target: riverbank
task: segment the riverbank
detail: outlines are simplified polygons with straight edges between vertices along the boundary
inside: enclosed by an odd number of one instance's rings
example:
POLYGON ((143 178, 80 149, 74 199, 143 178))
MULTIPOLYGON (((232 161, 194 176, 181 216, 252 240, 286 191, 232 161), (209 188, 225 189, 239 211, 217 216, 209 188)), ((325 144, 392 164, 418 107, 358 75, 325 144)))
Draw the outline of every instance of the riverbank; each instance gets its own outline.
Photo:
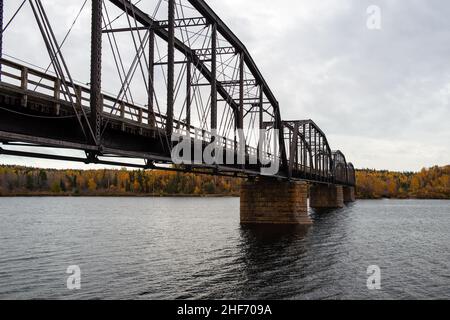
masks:
MULTIPOLYGON (((107 169, 93 170, 61 170, 34 168, 18 166, 0 166, 0 197, 8 196, 35 197, 45 196, 66 197, 70 196, 103 197, 235 197, 239 196, 242 179, 233 177, 198 175, 191 173, 185 173, 150 170, 128 170, 124 168, 116 170, 107 169)), ((356 171, 356 198, 361 199, 450 199, 450 166, 426 168, 419 172, 400 172, 380 171, 367 169, 356 171)))
POLYGON ((91 194, 59 193, 39 192, 37 193, 24 193, 4 194, 0 194, 0 198, 13 197, 77 197, 130 197, 143 198, 147 197, 162 198, 220 198, 235 197, 239 197, 239 194, 207 194, 203 195, 189 194, 153 194, 131 193, 99 193, 91 194))
MULTIPOLYGON (((240 193, 232 194, 206 194, 202 195, 194 194, 153 194, 131 193, 102 193, 88 194, 62 193, 40 192, 35 193, 24 193, 4 194, 0 194, 0 198, 27 197, 62 197, 60 198, 69 197, 97 197, 124 198, 128 197, 143 198, 236 198, 240 197, 240 193)), ((431 197, 427 198, 413 197, 400 197, 396 198, 380 197, 376 198, 372 197, 357 197, 357 200, 450 200, 450 197, 431 197)))

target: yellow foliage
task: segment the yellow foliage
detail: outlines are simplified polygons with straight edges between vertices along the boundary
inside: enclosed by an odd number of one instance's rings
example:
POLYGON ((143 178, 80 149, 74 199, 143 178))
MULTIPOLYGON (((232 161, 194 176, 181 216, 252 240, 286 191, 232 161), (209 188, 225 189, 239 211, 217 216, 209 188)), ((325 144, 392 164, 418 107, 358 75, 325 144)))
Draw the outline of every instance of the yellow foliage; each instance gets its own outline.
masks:
POLYGON ((372 170, 357 170, 356 174, 357 184, 357 196, 360 198, 380 198, 384 197, 391 198, 425 198, 450 199, 450 165, 443 167, 434 167, 427 169, 423 169, 418 173, 378 171, 372 170))
POLYGON ((89 191, 96 191, 97 187, 97 185, 94 179, 92 178, 91 177, 88 181, 88 187, 89 191))

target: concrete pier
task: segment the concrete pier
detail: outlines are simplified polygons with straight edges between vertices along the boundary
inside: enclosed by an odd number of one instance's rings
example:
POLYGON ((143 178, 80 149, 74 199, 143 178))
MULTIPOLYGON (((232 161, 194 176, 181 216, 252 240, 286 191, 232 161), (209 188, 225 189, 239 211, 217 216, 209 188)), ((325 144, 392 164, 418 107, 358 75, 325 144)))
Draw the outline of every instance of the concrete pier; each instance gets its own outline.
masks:
POLYGON ((356 201, 355 192, 355 188, 353 187, 343 187, 344 204, 345 203, 349 203, 354 202, 356 201))
POLYGON ((320 184, 315 184, 310 186, 310 207, 315 209, 336 208, 340 208, 344 207, 344 200, 343 187, 341 186, 320 184))
POLYGON ((241 187, 240 204, 240 220, 242 224, 286 224, 309 225, 313 223, 308 215, 307 196, 308 185, 304 182, 280 181, 275 179, 261 178, 244 182, 241 187))

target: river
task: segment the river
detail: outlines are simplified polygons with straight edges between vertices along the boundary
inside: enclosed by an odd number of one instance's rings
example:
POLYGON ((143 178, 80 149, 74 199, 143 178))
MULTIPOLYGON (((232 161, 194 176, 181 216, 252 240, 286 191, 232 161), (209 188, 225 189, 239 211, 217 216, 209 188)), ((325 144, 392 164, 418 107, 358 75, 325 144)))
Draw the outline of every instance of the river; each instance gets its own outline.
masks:
POLYGON ((450 201, 418 200, 360 200, 343 209, 326 212, 310 212, 315 223, 309 228, 276 226, 242 227, 239 223, 239 198, 59 198, 45 197, 41 198, 0 198, 0 299, 422 299, 450 298, 450 201), (373 264, 380 268, 381 290, 369 290, 367 286, 367 268, 373 264), (80 274, 80 290, 68 290, 66 281, 71 274, 66 273, 68 266, 79 266, 80 274))

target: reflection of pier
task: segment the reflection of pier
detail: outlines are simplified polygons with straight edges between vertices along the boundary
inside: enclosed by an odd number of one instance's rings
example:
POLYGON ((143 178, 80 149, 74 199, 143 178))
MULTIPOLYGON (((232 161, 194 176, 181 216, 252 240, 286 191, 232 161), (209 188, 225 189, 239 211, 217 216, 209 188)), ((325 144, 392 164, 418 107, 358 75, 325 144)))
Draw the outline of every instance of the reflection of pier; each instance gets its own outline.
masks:
MULTIPOLYGON (((305 270, 301 266, 303 263, 302 259, 307 253, 307 248, 305 245, 304 240, 310 230, 308 227, 300 225, 270 225, 261 224, 257 225, 243 225, 241 228, 241 242, 240 246, 243 268, 242 273, 244 277, 242 281, 243 285, 236 289, 243 298, 252 297, 257 298, 270 299, 273 292, 264 292, 264 288, 280 288, 280 284, 292 281, 291 276, 295 274, 296 279, 302 278, 302 274, 305 270), (289 270, 292 272, 286 272, 276 273, 280 270, 289 270), (246 285, 249 282, 253 284, 250 286, 246 285)), ((292 291, 287 292, 278 292, 278 297, 292 297, 292 291)))

